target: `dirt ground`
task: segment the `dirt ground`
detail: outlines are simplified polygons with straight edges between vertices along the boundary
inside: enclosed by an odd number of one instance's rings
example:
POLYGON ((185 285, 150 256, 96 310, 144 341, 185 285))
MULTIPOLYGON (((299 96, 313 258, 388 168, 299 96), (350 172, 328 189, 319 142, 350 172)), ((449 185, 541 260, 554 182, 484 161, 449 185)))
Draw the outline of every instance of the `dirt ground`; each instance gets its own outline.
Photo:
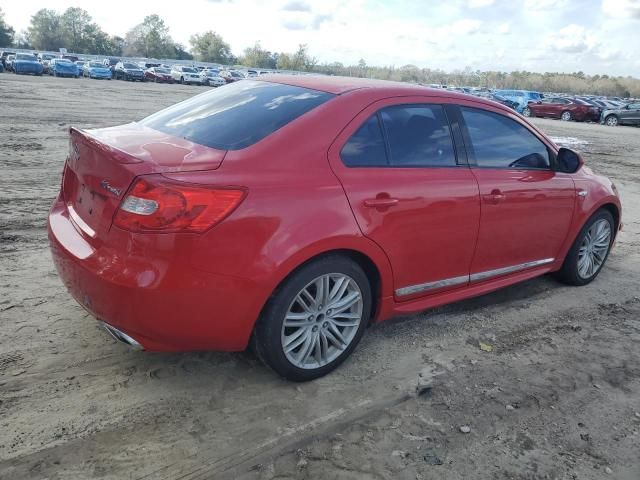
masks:
POLYGON ((640 143, 640 129, 534 119, 544 131, 583 152, 588 166, 615 179, 623 198, 625 229, 599 278, 589 286, 571 289, 546 276, 485 296, 372 327, 352 357, 337 372, 308 384, 283 382, 248 353, 155 354, 131 351, 114 341, 68 295, 56 275, 47 247, 45 217, 57 190, 68 145, 67 130, 70 125, 86 128, 130 122, 201 91, 205 88, 101 81, 0 75, 0 478, 204 479, 215 478, 271 479, 302 478, 349 479, 640 479, 640 143), (480 350, 479 341, 493 346, 491 353, 480 350))

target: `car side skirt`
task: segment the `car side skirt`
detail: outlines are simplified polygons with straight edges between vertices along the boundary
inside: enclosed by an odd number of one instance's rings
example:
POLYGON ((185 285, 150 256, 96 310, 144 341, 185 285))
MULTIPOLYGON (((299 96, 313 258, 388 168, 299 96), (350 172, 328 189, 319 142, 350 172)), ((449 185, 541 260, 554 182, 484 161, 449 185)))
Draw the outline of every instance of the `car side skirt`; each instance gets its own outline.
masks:
POLYGON ((451 278, 415 285, 405 287, 396 289, 395 294, 398 297, 406 296, 437 289, 465 284, 471 282, 476 282, 499 276, 506 275, 520 271, 536 267, 553 263, 555 258, 547 258, 491 270, 474 273, 470 275, 459 276, 451 278))

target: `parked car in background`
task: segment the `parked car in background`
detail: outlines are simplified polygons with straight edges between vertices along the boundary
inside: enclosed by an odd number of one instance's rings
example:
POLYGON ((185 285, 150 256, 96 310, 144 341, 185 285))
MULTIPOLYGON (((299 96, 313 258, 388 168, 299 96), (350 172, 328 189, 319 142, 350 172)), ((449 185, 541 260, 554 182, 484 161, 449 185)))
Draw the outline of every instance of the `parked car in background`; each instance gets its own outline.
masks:
POLYGON ((51 59, 56 58, 57 58, 57 55, 53 54, 45 53, 41 53, 37 56, 39 60, 43 66, 43 73, 45 74, 49 74, 49 68, 51 59))
POLYGON ((530 101, 536 102, 543 98, 542 94, 538 92, 529 91, 523 90, 513 90, 503 89, 501 90, 495 90, 493 93, 498 95, 517 104, 516 110, 521 114, 530 101))
POLYGON ((61 58, 55 58, 50 61, 50 75, 58 77, 70 77, 79 78, 80 74, 77 64, 67 59, 61 58))
POLYGON ((48 236, 56 269, 72 296, 94 315, 116 339, 133 347, 155 351, 206 350, 244 351, 250 343, 259 358, 281 375, 295 381, 312 380, 333 370, 352 353, 369 324, 482 294, 552 272, 569 285, 585 285, 594 280, 604 266, 622 223, 618 190, 608 178, 594 174, 576 152, 560 147, 507 107, 466 95, 367 79, 282 75, 267 80, 249 79, 198 95, 134 123, 102 129, 72 129, 61 189, 48 214, 48 236))
POLYGON ((120 59, 116 57, 108 57, 102 60, 103 65, 107 66, 112 72, 112 78, 115 78, 115 74, 114 76, 115 70, 115 66, 119 61, 120 63, 120 59))
POLYGON ((59 57, 65 59, 75 63, 76 62, 80 59, 79 58, 77 55, 67 54, 63 54, 59 57))
POLYGON ((110 68, 101 62, 97 61, 88 61, 84 65, 82 73, 84 77, 95 79, 105 79, 112 80, 112 72, 110 68))
POLYGON ((3 73, 5 70, 4 64, 1 61, 0 63, 0 73, 3 73))
POLYGON ((9 51, 2 51, 2 53, 0 53, 0 63, 7 69, 6 63, 7 57, 11 55, 15 55, 15 52, 9 51))
POLYGON ((574 120, 577 121, 592 121, 597 122, 600 117, 600 108, 596 106, 590 105, 582 100, 556 97, 545 97, 535 102, 531 102, 523 109, 522 114, 526 117, 534 116, 539 117, 557 118, 566 121, 574 120))
POLYGON ((11 54, 7 56, 5 62, 5 67, 7 71, 13 71, 13 63, 16 57, 16 55, 15 54, 11 54))
POLYGON ((154 62, 139 62, 138 64, 142 69, 146 71, 147 69, 155 67, 160 67, 163 65, 162 64, 154 62))
POLYGON ((223 78, 224 78, 227 83, 230 83, 241 80, 246 78, 241 73, 234 70, 220 70, 219 75, 223 78))
POLYGON ((205 79, 201 76, 199 71, 192 67, 179 65, 173 65, 171 72, 173 80, 182 84, 190 84, 205 85, 205 79))
POLYGON ((116 65, 114 69, 114 78, 127 81, 139 81, 143 82, 146 80, 144 70, 138 65, 134 63, 130 62, 125 62, 120 61, 116 65))
POLYGON ((227 83, 225 79, 220 76, 220 71, 216 69, 205 69, 200 74, 203 78, 205 84, 210 86, 217 87, 225 85, 227 83))
POLYGON ((144 73, 146 80, 158 83, 174 83, 173 78, 169 69, 158 66, 147 68, 144 73))
POLYGON ((12 66, 14 73, 19 74, 31 74, 39 76, 43 75, 43 67, 35 55, 31 54, 22 53, 18 53, 15 57, 12 66))
POLYGON ((74 62, 78 67, 78 68, 81 73, 81 75, 83 71, 84 65, 89 62, 82 60, 78 60, 74 62))
POLYGON ((610 126, 625 125, 640 125, 640 103, 630 103, 623 107, 606 109, 602 111, 600 123, 610 126))

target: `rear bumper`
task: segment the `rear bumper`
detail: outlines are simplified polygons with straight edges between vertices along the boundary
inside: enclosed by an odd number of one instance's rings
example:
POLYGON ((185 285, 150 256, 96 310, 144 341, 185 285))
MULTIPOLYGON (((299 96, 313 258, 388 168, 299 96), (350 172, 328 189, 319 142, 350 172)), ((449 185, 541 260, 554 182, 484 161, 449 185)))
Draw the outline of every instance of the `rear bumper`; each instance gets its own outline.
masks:
POLYGON ((258 285, 249 280, 201 271, 194 267, 190 257, 192 236, 163 234, 145 235, 134 235, 113 227, 104 242, 87 239, 70 219, 65 203, 59 197, 52 206, 48 220, 48 233, 53 259, 60 277, 73 298, 94 316, 128 336, 146 350, 157 351, 219 350, 224 351, 240 351, 246 348, 253 326, 262 306, 250 299, 260 298, 258 285))

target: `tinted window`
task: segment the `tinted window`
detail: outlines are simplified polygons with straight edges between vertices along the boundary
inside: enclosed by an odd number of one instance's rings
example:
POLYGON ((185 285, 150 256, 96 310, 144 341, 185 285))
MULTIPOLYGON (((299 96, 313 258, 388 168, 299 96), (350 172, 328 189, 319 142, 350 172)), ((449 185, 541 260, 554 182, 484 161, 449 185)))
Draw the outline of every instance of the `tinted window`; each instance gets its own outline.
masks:
POLYGON ((394 166, 429 166, 440 167, 456 165, 455 156, 448 122, 442 107, 438 105, 423 105, 409 106, 405 105, 385 108, 381 111, 381 115, 389 147, 390 164, 394 166))
POLYGON ((222 150, 233 150, 248 147, 310 110, 333 98, 332 94, 289 85, 247 80, 231 84, 194 97, 150 116, 140 122, 143 125, 197 143, 222 150))
POLYGON ((487 111, 470 108, 462 107, 461 111, 468 130, 472 146, 471 150, 474 156, 478 166, 494 168, 550 168, 549 155, 546 146, 526 128, 513 120, 502 115, 487 111))
POLYGON ((368 166, 387 166, 387 159, 383 137, 377 114, 369 118, 351 137, 341 150, 341 157, 344 163, 349 167, 368 166))

